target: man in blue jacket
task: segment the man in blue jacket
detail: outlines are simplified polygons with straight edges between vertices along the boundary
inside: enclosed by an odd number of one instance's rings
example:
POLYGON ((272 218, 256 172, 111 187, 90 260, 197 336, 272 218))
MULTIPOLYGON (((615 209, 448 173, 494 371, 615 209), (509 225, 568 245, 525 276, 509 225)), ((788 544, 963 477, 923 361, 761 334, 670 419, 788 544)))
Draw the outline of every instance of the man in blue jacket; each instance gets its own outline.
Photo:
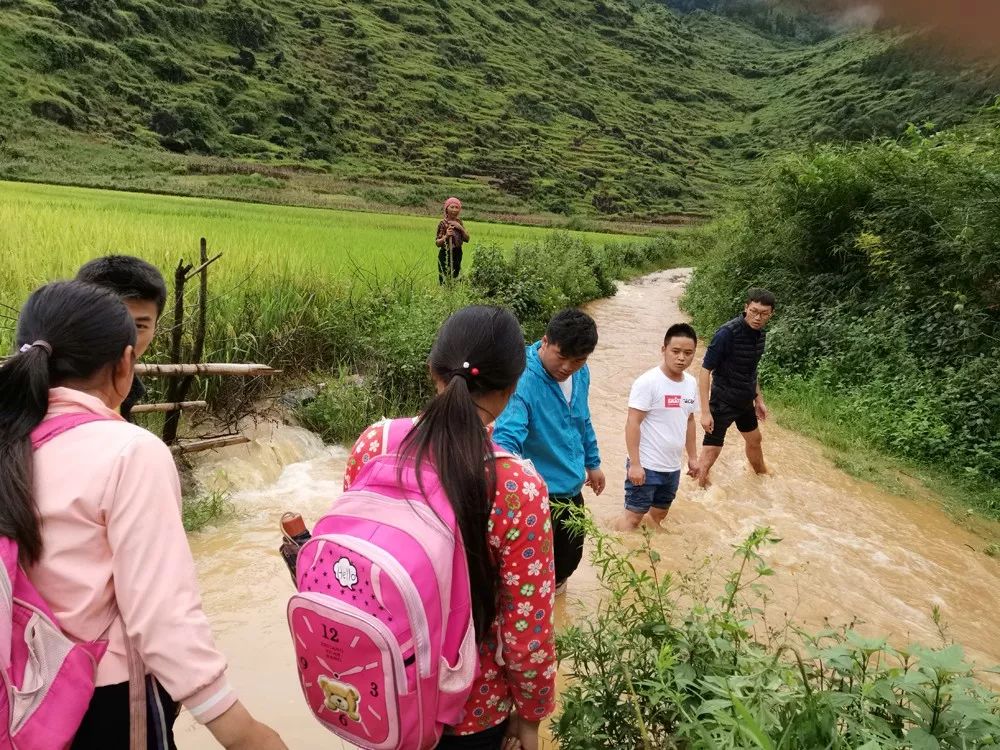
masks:
MULTIPOLYGON (((530 460, 546 482, 552 500, 583 506, 582 488, 586 483, 598 496, 603 492, 606 480, 602 470, 596 435, 592 425, 588 401, 590 374, 586 364, 598 341, 596 325, 592 318, 579 310, 569 309, 558 313, 552 318, 542 339, 527 348, 527 366, 508 405, 497 420, 493 437, 496 443, 507 450, 530 460)), ((583 554, 583 536, 567 529, 565 514, 554 509, 553 517, 556 594, 563 593, 567 580, 579 565, 583 554)))

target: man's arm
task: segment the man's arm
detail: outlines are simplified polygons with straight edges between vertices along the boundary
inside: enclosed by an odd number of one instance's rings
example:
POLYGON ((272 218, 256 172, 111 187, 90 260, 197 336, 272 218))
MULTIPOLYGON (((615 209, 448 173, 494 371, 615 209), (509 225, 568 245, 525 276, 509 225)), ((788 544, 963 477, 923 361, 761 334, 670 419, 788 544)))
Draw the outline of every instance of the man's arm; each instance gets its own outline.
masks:
POLYGON ((701 424, 708 434, 714 430, 714 421, 711 411, 709 407, 712 370, 708 369, 703 366, 699 373, 698 380, 701 409, 701 424))
POLYGON ((639 449, 641 434, 641 425, 647 415, 646 411, 629 407, 625 431, 627 453, 629 460, 628 478, 634 485, 643 485, 645 481, 645 471, 641 464, 639 449))
POLYGON ((585 367, 582 371, 584 377, 579 380, 583 387, 585 397, 583 402, 584 416, 582 431, 585 465, 587 479, 585 485, 590 486, 597 496, 602 493, 606 484, 606 478, 601 468, 601 460, 596 433, 592 424, 589 406, 589 386, 590 382, 589 369, 585 367))
POLYGON ((756 414, 759 420, 764 421, 768 418, 768 410, 765 404, 759 381, 759 379, 756 386, 756 394, 754 402, 756 414))
POLYGON ((694 413, 688 415, 686 434, 686 448, 689 464, 688 474, 693 477, 697 477, 699 470, 695 423, 694 413))
POLYGON ((523 456, 524 444, 528 434, 530 419, 530 411, 527 403, 519 393, 515 392, 504 410, 496 421, 493 436, 493 441, 506 450, 518 456, 523 456))

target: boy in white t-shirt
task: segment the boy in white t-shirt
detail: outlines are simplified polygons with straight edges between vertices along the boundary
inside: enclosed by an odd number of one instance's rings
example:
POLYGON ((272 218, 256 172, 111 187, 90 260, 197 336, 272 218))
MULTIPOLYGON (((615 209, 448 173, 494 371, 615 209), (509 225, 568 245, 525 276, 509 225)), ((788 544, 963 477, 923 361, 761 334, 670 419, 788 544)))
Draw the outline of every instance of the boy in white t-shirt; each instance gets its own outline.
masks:
POLYGON ((666 517, 679 485, 685 448, 687 453, 689 475, 698 476, 698 462, 694 413, 700 410, 697 380, 685 372, 693 360, 697 343, 696 333, 690 325, 682 323, 671 326, 667 331, 661 351, 663 356, 662 364, 646 372, 635 381, 631 389, 626 427, 626 443, 629 458, 625 486, 625 513, 615 525, 619 531, 635 530, 646 515, 658 526, 666 517))

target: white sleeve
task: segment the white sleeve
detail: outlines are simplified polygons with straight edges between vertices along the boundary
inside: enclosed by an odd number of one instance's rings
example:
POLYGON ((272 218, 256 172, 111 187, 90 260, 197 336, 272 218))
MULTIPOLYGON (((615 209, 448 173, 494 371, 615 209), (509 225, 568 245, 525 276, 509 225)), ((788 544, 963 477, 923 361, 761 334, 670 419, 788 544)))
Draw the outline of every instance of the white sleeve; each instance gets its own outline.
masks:
POLYGON ((629 408, 646 412, 650 411, 652 407, 651 400, 651 390, 645 377, 641 376, 633 383, 630 393, 628 404, 629 408))

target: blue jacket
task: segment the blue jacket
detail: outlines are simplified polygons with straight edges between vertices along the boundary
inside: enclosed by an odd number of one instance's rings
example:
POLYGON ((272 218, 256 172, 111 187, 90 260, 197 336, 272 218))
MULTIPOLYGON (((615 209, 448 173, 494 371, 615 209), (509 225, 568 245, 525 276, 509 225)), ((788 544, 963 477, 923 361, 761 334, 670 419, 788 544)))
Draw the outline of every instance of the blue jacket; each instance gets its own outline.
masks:
POLYGON ((545 369, 538 355, 539 342, 527 348, 527 366, 509 403, 496 422, 493 438, 502 448, 530 460, 546 482, 551 496, 572 496, 580 492, 586 479, 585 470, 600 467, 600 458, 596 436, 592 425, 588 401, 590 379, 589 368, 585 366, 573 375, 571 402, 567 403, 559 384, 545 369))

